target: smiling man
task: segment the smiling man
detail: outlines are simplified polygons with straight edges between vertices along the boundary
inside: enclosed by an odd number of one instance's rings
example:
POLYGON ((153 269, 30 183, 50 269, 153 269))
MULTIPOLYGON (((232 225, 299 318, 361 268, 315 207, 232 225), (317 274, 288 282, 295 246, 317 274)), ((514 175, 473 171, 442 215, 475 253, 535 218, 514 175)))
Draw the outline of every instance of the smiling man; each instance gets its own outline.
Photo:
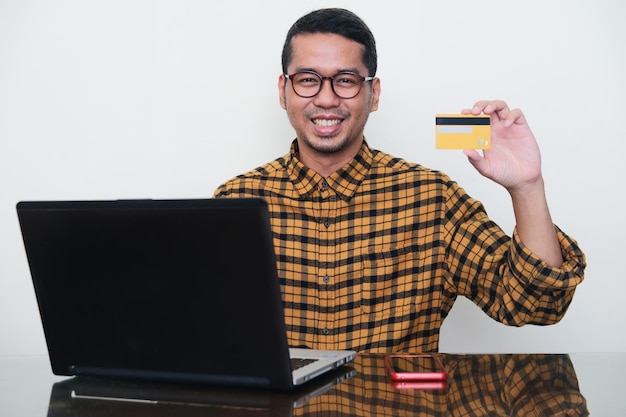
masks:
POLYGON ((474 151, 465 151, 470 163, 483 175, 506 188, 511 196, 517 226, 510 237, 489 219, 481 203, 467 195, 463 189, 444 174, 370 148, 365 140, 364 129, 370 113, 378 109, 381 81, 376 77, 377 57, 374 37, 364 22, 351 12, 343 9, 323 9, 309 13, 296 21, 287 34, 282 57, 283 74, 278 77, 279 99, 297 135, 288 154, 223 184, 214 192, 216 197, 262 197, 269 205, 289 340, 292 347, 380 351, 438 351, 440 328, 458 295, 467 297, 494 319, 512 326, 553 324, 563 317, 584 274, 585 258, 577 243, 554 225, 547 206, 538 145, 520 109, 511 110, 503 101, 479 101, 462 113, 487 114, 491 119, 491 148, 481 155, 474 151))

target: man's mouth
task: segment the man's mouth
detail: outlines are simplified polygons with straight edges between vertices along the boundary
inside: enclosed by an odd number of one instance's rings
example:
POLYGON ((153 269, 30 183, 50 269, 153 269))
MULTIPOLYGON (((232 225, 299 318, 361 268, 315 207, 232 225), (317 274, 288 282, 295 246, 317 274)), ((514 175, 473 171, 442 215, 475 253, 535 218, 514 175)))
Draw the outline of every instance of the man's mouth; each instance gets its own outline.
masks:
POLYGON ((316 125, 322 127, 330 127, 335 126, 341 123, 342 119, 313 119, 312 122, 316 125))

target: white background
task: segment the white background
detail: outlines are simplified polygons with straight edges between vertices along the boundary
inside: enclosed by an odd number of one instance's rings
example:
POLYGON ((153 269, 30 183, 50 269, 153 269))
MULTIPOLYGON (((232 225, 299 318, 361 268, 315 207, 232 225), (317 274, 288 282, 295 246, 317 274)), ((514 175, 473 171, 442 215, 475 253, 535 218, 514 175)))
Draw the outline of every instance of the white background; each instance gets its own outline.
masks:
POLYGON ((382 93, 379 111, 371 115, 365 134, 373 147, 448 173, 472 195, 484 202, 491 217, 510 233, 514 226, 508 193, 475 172, 460 151, 434 150, 434 113, 456 112, 480 99, 501 98, 524 111, 542 148, 544 174, 554 222, 577 240, 587 254, 587 273, 564 320, 555 326, 509 328, 493 321, 465 299, 459 299, 442 330, 442 352, 549 352, 626 351, 626 316, 624 258, 624 161, 626 128, 623 101, 626 91, 625 28, 626 3, 606 0, 505 1, 314 1, 94 0, 0 0, 0 354, 42 354, 46 349, 14 207, 19 200, 42 199, 190 198, 209 197, 221 182, 286 153, 294 134, 278 101, 277 88, 283 39, 292 21, 314 8, 333 6, 349 7, 367 22, 377 38, 382 93))

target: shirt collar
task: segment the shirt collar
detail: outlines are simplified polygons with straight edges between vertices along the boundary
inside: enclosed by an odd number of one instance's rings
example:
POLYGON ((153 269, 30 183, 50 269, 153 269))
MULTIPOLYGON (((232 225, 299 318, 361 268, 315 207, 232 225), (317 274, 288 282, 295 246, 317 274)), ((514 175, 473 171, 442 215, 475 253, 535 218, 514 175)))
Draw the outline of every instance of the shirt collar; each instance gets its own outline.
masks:
POLYGON ((320 188, 325 181, 328 187, 332 188, 340 198, 347 201, 352 198, 368 173, 371 166, 373 158, 371 150, 364 139, 358 154, 349 162, 344 167, 325 178, 302 164, 298 157, 298 147, 297 140, 293 140, 291 147, 290 152, 286 159, 286 168, 290 179, 301 198, 304 198, 315 190, 320 188))

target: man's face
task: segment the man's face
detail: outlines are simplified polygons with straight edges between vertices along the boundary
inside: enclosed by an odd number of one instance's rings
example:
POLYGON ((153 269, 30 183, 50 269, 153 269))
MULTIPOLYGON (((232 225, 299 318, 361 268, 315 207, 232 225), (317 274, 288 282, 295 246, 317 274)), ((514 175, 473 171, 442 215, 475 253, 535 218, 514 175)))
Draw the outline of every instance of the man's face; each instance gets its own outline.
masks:
MULTIPOLYGON (((303 98, 295 94, 289 79, 285 84, 285 78, 282 74, 279 80, 279 93, 281 106, 286 110, 289 119, 296 132, 301 152, 311 152, 321 154, 340 154, 345 153, 347 157, 351 157, 358 152, 363 136, 363 131, 370 112, 377 110, 380 91, 380 83, 378 78, 364 83, 358 95, 350 99, 343 99, 335 95, 328 80, 324 80, 322 89, 315 97, 303 98)), ((336 34, 315 33, 298 35, 291 39, 292 57, 287 70, 288 75, 304 70, 312 70, 325 77, 332 76, 342 71, 355 72, 362 76, 370 76, 362 59, 363 45, 336 34)))

